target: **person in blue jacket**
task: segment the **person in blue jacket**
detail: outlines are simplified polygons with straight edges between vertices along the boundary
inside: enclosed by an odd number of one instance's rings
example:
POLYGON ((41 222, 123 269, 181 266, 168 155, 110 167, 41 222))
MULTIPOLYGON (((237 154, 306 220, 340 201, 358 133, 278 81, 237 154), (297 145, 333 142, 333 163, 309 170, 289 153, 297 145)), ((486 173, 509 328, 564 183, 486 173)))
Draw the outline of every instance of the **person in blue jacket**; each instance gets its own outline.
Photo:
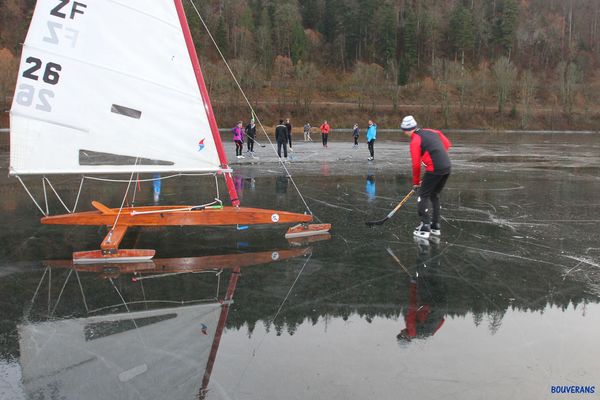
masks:
POLYGON ((368 148, 370 153, 370 157, 368 158, 369 162, 374 160, 374 145, 376 138, 377 129, 377 125, 371 120, 369 120, 368 123, 368 127, 366 133, 366 137, 368 144, 368 148))

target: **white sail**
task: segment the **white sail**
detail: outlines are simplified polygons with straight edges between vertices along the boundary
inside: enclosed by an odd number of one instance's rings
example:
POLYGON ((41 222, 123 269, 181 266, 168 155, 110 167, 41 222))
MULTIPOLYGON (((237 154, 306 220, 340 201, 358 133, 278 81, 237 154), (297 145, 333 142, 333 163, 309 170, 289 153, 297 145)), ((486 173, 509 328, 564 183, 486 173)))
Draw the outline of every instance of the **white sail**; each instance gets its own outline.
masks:
POLYGON ((202 99, 174 2, 170 0, 134 0, 72 1, 38 0, 23 50, 16 90, 11 110, 11 141, 10 174, 92 173, 186 171, 216 171, 220 169, 220 162, 209 124, 206 105, 202 99))
POLYGON ((18 326, 24 389, 28 398, 93 399, 197 399, 217 328, 221 307, 220 303, 207 304, 77 319, 58 320, 18 326))

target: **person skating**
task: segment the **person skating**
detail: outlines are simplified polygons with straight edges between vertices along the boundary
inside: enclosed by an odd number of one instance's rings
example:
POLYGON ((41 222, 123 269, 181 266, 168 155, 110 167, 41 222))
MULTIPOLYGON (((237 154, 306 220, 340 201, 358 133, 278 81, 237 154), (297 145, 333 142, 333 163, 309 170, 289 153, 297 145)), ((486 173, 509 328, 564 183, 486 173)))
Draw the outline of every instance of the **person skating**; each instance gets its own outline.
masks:
POLYGON ((374 160, 374 144, 376 139, 377 129, 377 125, 371 120, 368 121, 368 126, 366 134, 366 139, 368 143, 368 148, 370 153, 370 157, 368 158, 369 162, 374 160))
POLYGON ((289 117, 286 121, 285 125, 287 132, 287 139, 290 150, 291 151, 293 151, 292 146, 292 126, 290 122, 290 121, 289 117))
POLYGON ((304 136, 304 141, 307 142, 307 141, 311 142, 313 141, 310 135, 311 128, 312 128, 309 122, 306 122, 306 123, 303 128, 304 136))
POLYGON ((359 128, 358 123, 355 123, 353 129, 353 134, 354 144, 353 148, 358 148, 358 141, 360 132, 359 128))
POLYGON ((233 139, 234 143, 235 141, 236 149, 236 156, 238 159, 241 158, 246 158, 242 155, 243 147, 243 134, 242 125, 243 125, 242 121, 238 121, 237 125, 233 128, 232 127, 233 139))
POLYGON ((245 128, 245 132, 247 139, 247 153, 254 157, 254 147, 256 132, 256 126, 253 118, 245 128))
POLYGON ((328 135, 330 131, 330 125, 329 125, 327 120, 326 119, 320 127, 322 138, 323 147, 327 148, 328 135))
POLYGON ((287 161, 287 129, 283 122, 283 120, 279 120, 279 124, 275 127, 275 137, 277 144, 277 151, 279 159, 281 160, 281 150, 283 146, 284 153, 284 161, 288 162, 287 161))
POLYGON ((413 180, 413 188, 418 196, 418 214, 422 222, 413 233, 415 237, 429 239, 430 235, 440 236, 441 232, 440 223, 440 201, 439 196, 447 181, 451 171, 451 163, 448 154, 448 150, 452 145, 449 139, 439 130, 417 128, 417 123, 413 116, 409 115, 402 120, 400 127, 410 139, 410 151, 412 160, 413 180), (425 172, 421 180, 421 163, 425 164, 425 172))

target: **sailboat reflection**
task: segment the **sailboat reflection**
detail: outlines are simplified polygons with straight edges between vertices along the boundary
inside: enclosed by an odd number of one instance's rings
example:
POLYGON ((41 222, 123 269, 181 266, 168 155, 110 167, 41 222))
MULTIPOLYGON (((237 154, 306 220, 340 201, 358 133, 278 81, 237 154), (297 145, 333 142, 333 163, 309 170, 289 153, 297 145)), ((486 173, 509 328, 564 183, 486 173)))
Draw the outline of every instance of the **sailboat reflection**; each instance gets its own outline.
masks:
POLYGON ((23 383, 27 398, 93 399, 122 398, 159 399, 205 399, 212 370, 242 267, 279 261, 310 255, 311 247, 273 251, 186 258, 158 259, 150 262, 85 266, 75 265, 70 260, 45 262, 45 268, 23 323, 18 326, 23 383), (224 269, 230 269, 229 281, 224 297, 218 292, 224 269), (216 277, 216 292, 206 290, 206 273, 216 277), (209 294, 203 300, 195 297, 209 294))
POLYGON ((445 322, 445 309, 444 305, 445 291, 440 285, 439 279, 436 275, 439 271, 439 259, 438 246, 432 246, 426 241, 417 241, 418 255, 416 261, 416 269, 412 274, 398 258, 390 248, 386 249, 407 275, 409 279, 408 288, 408 305, 404 311, 405 326, 396 337, 400 343, 410 342, 414 339, 426 339, 436 334, 445 322))

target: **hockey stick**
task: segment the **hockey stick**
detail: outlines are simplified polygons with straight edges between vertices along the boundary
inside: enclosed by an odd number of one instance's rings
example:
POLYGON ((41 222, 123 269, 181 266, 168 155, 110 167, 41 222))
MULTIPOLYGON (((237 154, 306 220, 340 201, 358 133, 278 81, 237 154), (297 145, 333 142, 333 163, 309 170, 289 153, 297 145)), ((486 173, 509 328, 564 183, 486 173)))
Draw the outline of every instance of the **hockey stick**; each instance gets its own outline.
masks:
POLYGON ((258 142, 255 138, 251 137, 245 133, 243 134, 245 135, 247 140, 250 141, 248 140, 253 140, 254 142, 255 143, 261 147, 261 148, 265 148, 266 147, 265 145, 258 142))
POLYGON ((408 276, 412 278, 412 276, 407 269, 397 257, 389 247, 386 248, 387 251, 407 274, 408 276))
POLYGON ((400 202, 386 217, 380 220, 374 221, 367 221, 365 222, 367 226, 381 225, 384 223, 393 216, 402 205, 415 193, 414 189, 412 189, 400 202))

